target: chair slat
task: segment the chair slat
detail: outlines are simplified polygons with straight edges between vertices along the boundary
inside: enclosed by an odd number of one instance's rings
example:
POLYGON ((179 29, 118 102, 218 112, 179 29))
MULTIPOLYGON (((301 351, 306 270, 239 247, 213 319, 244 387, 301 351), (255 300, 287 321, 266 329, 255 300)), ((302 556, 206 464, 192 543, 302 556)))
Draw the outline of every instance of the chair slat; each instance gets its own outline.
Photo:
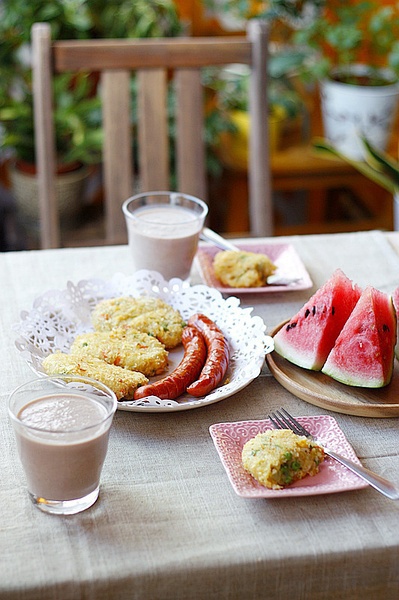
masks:
POLYGON ((151 70, 141 70, 137 71, 138 97, 137 107, 138 119, 139 163, 140 187, 143 191, 166 190, 170 189, 169 176, 169 154, 167 108, 167 73, 165 69, 155 69, 151 70))
POLYGON ((106 238, 109 243, 120 243, 126 239, 126 227, 124 217, 121 208, 123 201, 130 197, 133 192, 132 148, 131 133, 130 102, 130 72, 123 70, 110 72, 106 70, 102 75, 103 118, 104 134, 104 147, 103 151, 104 167, 105 206, 106 226, 106 238))
POLYGON ((176 94, 176 150, 178 187, 179 191, 194 195, 206 201, 207 193, 206 178, 204 177, 205 169, 204 117, 203 92, 201 81, 201 72, 197 69, 180 69, 175 72, 176 94))

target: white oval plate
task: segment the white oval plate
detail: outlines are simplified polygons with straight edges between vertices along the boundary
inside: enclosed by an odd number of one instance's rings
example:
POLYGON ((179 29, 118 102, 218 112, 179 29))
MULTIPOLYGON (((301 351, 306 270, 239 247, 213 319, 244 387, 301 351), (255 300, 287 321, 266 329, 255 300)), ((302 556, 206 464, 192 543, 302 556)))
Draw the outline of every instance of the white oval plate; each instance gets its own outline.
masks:
MULTIPOLYGON (((45 375, 42 365, 43 358, 54 351, 68 352, 77 334, 92 330, 90 317, 92 309, 101 299, 129 295, 135 297, 143 295, 161 298, 179 311, 185 320, 197 312, 204 313, 220 327, 229 342, 231 357, 225 383, 206 396, 197 399, 185 394, 174 400, 162 400, 154 396, 136 401, 132 400, 119 402, 117 409, 138 412, 170 412, 191 409, 214 403, 229 397, 244 388, 259 375, 266 354, 273 349, 272 338, 265 335, 266 326, 260 317, 251 315, 253 308, 241 308, 239 298, 231 297, 224 299, 219 291, 202 284, 193 286, 179 279, 166 280, 157 272, 142 270, 130 276, 117 274, 109 281, 95 279, 83 280, 75 284, 69 281, 65 290, 50 290, 36 299, 31 310, 22 312, 20 321, 16 326, 19 336, 16 341, 16 346, 32 370, 39 376, 45 375)), ((181 357, 181 348, 170 353, 169 371, 173 370, 181 357)))

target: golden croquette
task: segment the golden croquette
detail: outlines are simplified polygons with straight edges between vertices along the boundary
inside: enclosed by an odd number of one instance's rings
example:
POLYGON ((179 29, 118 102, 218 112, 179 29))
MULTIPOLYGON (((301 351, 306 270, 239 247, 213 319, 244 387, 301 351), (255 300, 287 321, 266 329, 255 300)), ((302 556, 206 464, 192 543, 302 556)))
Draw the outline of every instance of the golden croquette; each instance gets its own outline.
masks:
POLYGON ((242 452, 242 463, 244 468, 262 485, 271 489, 280 489, 308 475, 315 475, 319 470, 319 465, 325 459, 324 450, 316 443, 303 436, 299 436, 287 429, 271 430, 260 433, 245 443, 242 452))
POLYGON ((86 376, 101 382, 113 390, 118 400, 125 399, 133 399, 137 388, 148 383, 148 378, 141 373, 135 371, 131 371, 115 365, 111 365, 102 360, 90 357, 85 359, 74 355, 57 352, 47 356, 43 361, 43 368, 48 375, 57 375, 57 374, 86 376))
POLYGON ((106 332, 90 332, 78 335, 70 348, 70 354, 78 355, 83 358, 92 357, 100 359, 112 364, 134 371, 138 371, 148 377, 163 373, 168 365, 168 353, 163 345, 156 337, 140 332, 131 332, 128 338, 122 330, 117 330, 106 332))
POLYGON ((276 267, 269 257, 263 254, 244 251, 221 251, 216 254, 213 261, 214 272, 217 278, 226 286, 239 288, 256 287, 261 287, 267 285, 267 278, 276 271, 276 267))
POLYGON ((123 297, 104 300, 97 304, 92 313, 92 323, 95 330, 100 331, 107 331, 115 329, 123 330, 126 336, 132 331, 146 333, 155 337, 168 349, 172 349, 181 343, 182 332, 185 325, 184 321, 179 312, 162 300, 143 296, 138 298, 128 297, 123 297))

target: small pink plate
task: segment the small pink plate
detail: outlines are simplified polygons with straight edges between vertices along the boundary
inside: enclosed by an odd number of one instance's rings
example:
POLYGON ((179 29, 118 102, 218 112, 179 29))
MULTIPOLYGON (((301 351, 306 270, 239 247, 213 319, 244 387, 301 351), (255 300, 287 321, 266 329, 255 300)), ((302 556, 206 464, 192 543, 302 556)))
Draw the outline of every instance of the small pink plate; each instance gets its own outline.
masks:
MULTIPOLYGON (((210 426, 209 431, 234 490, 239 496, 249 498, 275 498, 327 494, 364 488, 369 485, 335 460, 327 457, 321 465, 319 473, 314 476, 308 476, 281 490, 268 489, 260 484, 243 468, 241 457, 242 449, 245 443, 259 433, 273 428, 270 419, 265 420, 219 423, 210 426)), ((329 448, 359 464, 361 464, 344 434, 333 417, 326 415, 320 416, 297 417, 298 421, 329 448)))
POLYGON ((245 244, 236 244, 242 250, 258 253, 266 254, 277 267, 276 275, 286 278, 296 280, 289 285, 283 285, 271 284, 263 287, 235 288, 223 285, 216 277, 213 268, 213 260, 216 254, 221 251, 220 248, 210 245, 204 245, 200 246, 197 252, 196 257, 201 276, 206 284, 217 289, 222 293, 236 294, 249 293, 255 293, 289 291, 295 291, 307 289, 313 285, 309 275, 295 249, 291 244, 277 243, 262 244, 258 243, 249 243, 245 244))

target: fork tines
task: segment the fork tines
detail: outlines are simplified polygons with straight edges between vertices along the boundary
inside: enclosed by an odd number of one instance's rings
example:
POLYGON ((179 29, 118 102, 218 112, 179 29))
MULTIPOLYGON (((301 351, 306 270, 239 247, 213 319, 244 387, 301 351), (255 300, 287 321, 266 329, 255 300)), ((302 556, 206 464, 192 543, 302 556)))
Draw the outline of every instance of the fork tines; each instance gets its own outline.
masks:
POLYGON ((284 429, 288 428, 298 435, 311 436, 310 432, 305 429, 298 421, 283 408, 282 407, 280 411, 276 411, 270 414, 269 418, 275 428, 280 429, 284 429))

